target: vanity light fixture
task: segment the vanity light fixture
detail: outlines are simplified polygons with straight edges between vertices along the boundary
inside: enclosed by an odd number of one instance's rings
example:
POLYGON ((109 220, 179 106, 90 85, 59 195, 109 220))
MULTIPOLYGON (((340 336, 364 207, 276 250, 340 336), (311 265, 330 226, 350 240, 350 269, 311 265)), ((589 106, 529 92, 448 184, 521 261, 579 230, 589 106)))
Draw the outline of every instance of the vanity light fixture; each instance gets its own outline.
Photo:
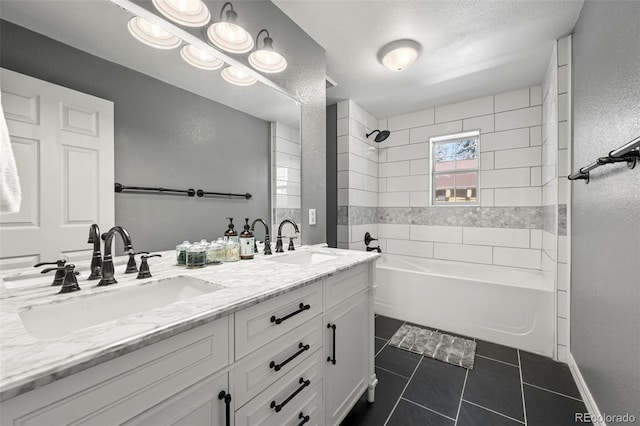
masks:
POLYGON ((179 24, 190 27, 201 27, 209 23, 211 16, 209 10, 202 0, 153 0, 153 3, 157 10, 166 17, 179 24))
POLYGON ((223 6, 220 12, 220 21, 214 23, 207 29, 207 36, 214 45, 227 52, 239 54, 248 52, 254 47, 254 42, 251 36, 247 31, 237 24, 238 16, 230 2, 226 2, 223 6), (226 13, 226 19, 222 21, 223 12, 228 5, 230 8, 226 13))
POLYGON ((407 39, 402 39, 390 43, 382 47, 378 53, 378 60, 389 69, 393 71, 403 71, 413 64, 418 57, 421 51, 421 47, 419 43, 413 40, 407 39))
POLYGON ((277 73, 283 71, 287 66, 287 61, 282 55, 273 49, 273 40, 270 36, 268 30, 262 29, 256 37, 256 47, 260 36, 264 31, 267 34, 263 41, 264 45, 261 49, 257 49, 250 54, 248 60, 252 67, 260 71, 267 73, 277 73))
POLYGON ((181 57, 189 64, 195 67, 206 70, 215 70, 219 69, 224 65, 223 61, 204 51, 197 47, 187 43, 180 51, 181 57))
POLYGON ((228 66, 222 70, 221 75, 223 79, 232 84, 240 86, 248 86, 253 84, 257 82, 257 79, 253 77, 241 70, 232 66, 228 66))
POLYGON ((128 28, 131 34, 139 41, 152 47, 160 49, 173 49, 178 47, 182 42, 182 40, 176 36, 164 30, 157 25, 151 23, 137 16, 129 20, 128 24, 128 28))

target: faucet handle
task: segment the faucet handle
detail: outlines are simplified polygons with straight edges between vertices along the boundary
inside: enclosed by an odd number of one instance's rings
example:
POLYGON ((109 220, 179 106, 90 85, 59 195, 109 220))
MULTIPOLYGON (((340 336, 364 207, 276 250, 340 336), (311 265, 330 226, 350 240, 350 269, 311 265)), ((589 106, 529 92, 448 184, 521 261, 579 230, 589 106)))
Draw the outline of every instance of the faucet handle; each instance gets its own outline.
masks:
POLYGON ((149 255, 149 254, 145 252, 146 254, 141 255, 141 263, 138 275, 137 274, 137 279, 139 279, 148 278, 152 276, 150 272, 149 266, 147 260, 148 258, 153 257, 161 257, 161 255, 159 254, 153 254, 149 255))
POLYGON ((130 252, 129 254, 129 258, 125 272, 126 273, 133 273, 138 272, 138 270, 135 259, 135 255, 142 254, 149 254, 149 252, 143 251, 139 252, 130 252))
POLYGON ((42 270, 41 273, 47 273, 54 270, 56 271, 53 281, 51 286, 55 286, 62 285, 65 275, 64 270, 64 266, 66 263, 66 259, 60 259, 54 262, 41 262, 34 265, 34 267, 38 267, 46 265, 57 265, 53 268, 47 268, 42 270))
POLYGON ((366 232, 364 238, 364 242, 366 246, 370 246, 369 245, 372 241, 376 241, 378 240, 377 238, 373 238, 369 232, 366 232))
MULTIPOLYGON (((68 260, 62 259, 60 259, 53 262, 41 262, 34 265, 34 269, 35 268, 45 265, 55 265, 58 267, 63 267, 67 261, 68 260)), ((50 269, 54 269, 56 268, 52 268, 50 269)))
POLYGON ((298 237, 296 236, 292 236, 288 238, 290 239, 289 240, 288 251, 294 251, 295 249, 294 242, 292 241, 298 237))

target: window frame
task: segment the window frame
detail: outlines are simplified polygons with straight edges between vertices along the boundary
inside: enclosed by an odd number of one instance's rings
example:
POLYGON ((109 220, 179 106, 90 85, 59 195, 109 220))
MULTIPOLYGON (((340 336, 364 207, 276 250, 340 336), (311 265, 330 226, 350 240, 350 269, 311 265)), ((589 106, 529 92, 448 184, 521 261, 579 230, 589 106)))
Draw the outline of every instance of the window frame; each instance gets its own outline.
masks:
POLYGON ((429 138, 429 174, 430 178, 429 197, 429 206, 434 207, 438 207, 449 206, 453 207, 468 206, 480 206, 480 201, 481 183, 480 179, 481 163, 481 153, 480 149, 481 143, 481 135, 480 130, 468 131, 432 137, 429 138), (475 138, 477 146, 476 150, 477 154, 477 167, 465 169, 459 169, 440 172, 435 172, 435 166, 436 156, 434 150, 436 145, 443 143, 449 143, 455 141, 463 140, 468 138, 475 138), (475 201, 463 202, 451 202, 435 203, 435 176, 441 174, 458 174, 470 172, 477 172, 477 178, 476 197, 475 201))

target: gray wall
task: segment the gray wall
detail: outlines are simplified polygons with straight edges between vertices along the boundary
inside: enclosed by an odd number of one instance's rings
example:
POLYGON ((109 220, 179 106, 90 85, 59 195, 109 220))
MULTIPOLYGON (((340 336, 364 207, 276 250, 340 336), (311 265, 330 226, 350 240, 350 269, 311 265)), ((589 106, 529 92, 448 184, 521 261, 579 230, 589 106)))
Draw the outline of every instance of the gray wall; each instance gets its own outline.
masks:
MULTIPOLYGON (((571 339, 571 351, 601 412, 612 414, 632 413, 640 419, 640 281, 638 269, 640 262, 640 167, 630 171, 623 163, 601 167, 593 172, 588 186, 582 181, 572 182, 571 339)), ((586 1, 573 34, 573 171, 640 135, 640 5, 639 1, 622 1, 610 2, 586 1)))
MULTIPOLYGON (((80 51, 5 21, 0 22, 0 66, 34 77, 113 101, 115 112, 115 180, 125 185, 204 189, 210 191, 252 193, 252 200, 121 193, 115 195, 115 221, 131 232, 135 249, 153 251, 172 248, 180 241, 222 236, 226 228, 226 216, 233 216, 239 227, 243 217, 268 219, 270 196, 269 174, 270 132, 269 123, 169 85, 139 73, 80 51)), ((256 234, 262 238, 262 229, 256 234)))
POLYGON ((238 12, 245 28, 252 34, 257 34, 261 28, 267 28, 274 41, 274 47, 283 52, 286 56, 289 66, 284 72, 267 77, 281 86, 301 101, 302 201, 302 243, 308 245, 326 242, 327 219, 325 215, 326 207, 326 85, 325 80, 326 62, 324 49, 318 44, 270 1, 254 0, 234 2, 234 7, 238 12), (308 211, 311 207, 317 210, 317 225, 308 226, 308 211))
POLYGON ((326 167, 326 199, 327 205, 326 209, 327 221, 327 244, 331 247, 337 247, 337 103, 327 107, 326 132, 326 156, 327 160, 326 167))

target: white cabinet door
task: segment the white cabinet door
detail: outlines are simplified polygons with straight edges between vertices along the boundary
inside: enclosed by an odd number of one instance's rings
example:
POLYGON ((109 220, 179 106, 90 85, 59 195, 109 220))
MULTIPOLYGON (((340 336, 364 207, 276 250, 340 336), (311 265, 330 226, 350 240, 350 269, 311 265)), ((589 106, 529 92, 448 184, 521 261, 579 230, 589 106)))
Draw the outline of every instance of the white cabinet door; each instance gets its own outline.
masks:
POLYGON ((229 400, 228 410, 225 398, 229 390, 228 372, 223 373, 206 379, 182 391, 126 423, 126 425, 172 426, 176 425, 193 426, 218 426, 233 425, 233 397, 229 400), (227 424, 227 416, 229 416, 229 420, 227 424))
POLYGON ((368 386, 369 344, 369 311, 368 294, 366 290, 330 309, 325 315, 325 352, 326 356, 325 373, 325 401, 327 425, 337 425, 346 415, 368 386))
POLYGON ((78 258, 90 259, 92 249, 87 243, 89 224, 98 223, 105 231, 114 225, 114 126, 113 103, 105 100, 4 69, 0 69, 1 97, 18 171, 22 193, 22 201, 19 213, 0 213, 0 268, 5 269, 29 266, 40 261, 53 261, 66 255, 71 261, 78 258))

